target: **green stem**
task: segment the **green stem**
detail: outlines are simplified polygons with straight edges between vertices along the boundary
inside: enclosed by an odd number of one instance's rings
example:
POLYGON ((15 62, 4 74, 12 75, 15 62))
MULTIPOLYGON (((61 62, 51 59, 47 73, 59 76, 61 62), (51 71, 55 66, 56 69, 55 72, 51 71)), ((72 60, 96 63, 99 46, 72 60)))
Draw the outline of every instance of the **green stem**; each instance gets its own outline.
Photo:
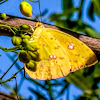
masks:
POLYGON ((0 46, 0 50, 1 49, 4 51, 10 51, 14 52, 14 51, 23 49, 21 45, 17 46, 13 47, 15 48, 11 48, 7 49, 9 48, 4 48, 0 46))
POLYGON ((16 62, 18 59, 18 57, 8 69, 2 76, 0 79, 1 81, 2 79, 12 67, 16 62))
POLYGON ((17 31, 19 30, 15 27, 10 27, 14 30, 17 31))
POLYGON ((0 24, 0 27, 5 27, 9 29, 11 30, 9 31, 13 31, 11 32, 15 35, 17 34, 10 28, 12 27, 2 24, 0 24))
POLYGON ((19 69, 15 74, 11 75, 13 76, 8 79, 4 81, 0 81, 0 85, 1 84, 5 83, 16 77, 16 73, 17 75, 23 68, 19 69))
POLYGON ((47 83, 48 81, 48 90, 50 97, 51 100, 53 99, 52 92, 52 87, 50 81, 48 79, 47 83))
POLYGON ((40 0, 35 1, 33 0, 29 0, 32 2, 39 2, 40 0))
POLYGON ((66 99, 69 100, 70 90, 70 84, 67 89, 67 95, 66 99))
POLYGON ((15 80, 16 84, 15 89, 17 100, 19 100, 18 93, 18 91, 17 80, 15 76, 15 80))
POLYGON ((19 92, 23 84, 24 80, 23 78, 22 78, 19 84, 18 88, 18 92, 19 92))
POLYGON ((1 0, 0 3, 1 4, 7 1, 9 0, 3 0, 5 1, 1 0), (2 2, 1 3, 1 1, 2 1, 2 2))

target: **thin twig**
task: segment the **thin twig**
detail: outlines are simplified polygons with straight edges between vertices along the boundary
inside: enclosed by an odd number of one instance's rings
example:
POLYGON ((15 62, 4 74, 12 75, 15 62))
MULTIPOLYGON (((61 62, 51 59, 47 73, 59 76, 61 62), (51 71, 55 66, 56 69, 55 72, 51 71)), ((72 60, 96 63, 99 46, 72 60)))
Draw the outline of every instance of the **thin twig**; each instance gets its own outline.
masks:
POLYGON ((5 27, 9 29, 10 29, 10 32, 11 30, 14 35, 17 34, 10 28, 12 27, 2 24, 0 24, 0 27, 5 27))
POLYGON ((18 100, 19 100, 18 93, 18 91, 17 80, 15 76, 16 88, 16 95, 18 100))
POLYGON ((36 0, 29 0, 32 2, 39 2, 41 0, 34 1, 36 0))
POLYGON ((2 76, 0 79, 1 81, 2 79, 12 67, 16 62, 18 59, 18 57, 13 63, 7 70, 2 76))
POLYGON ((17 100, 17 98, 12 95, 9 95, 2 92, 0 92, 0 99, 5 100, 17 100))
POLYGON ((14 51, 23 49, 21 45, 17 46, 16 46, 12 48, 7 49, 9 48, 4 48, 0 46, 0 49, 4 50, 2 51, 7 51, 16 52, 14 51))
POLYGON ((70 84, 67 89, 67 95, 66 99, 69 100, 71 99, 69 99, 70 91, 70 84))
POLYGON ((17 92, 18 91, 19 92, 23 84, 24 80, 22 77, 21 80, 19 84, 17 92))
POLYGON ((5 83, 16 77, 16 73, 17 75, 23 68, 19 69, 15 74, 11 75, 13 76, 8 79, 4 81, 0 81, 0 85, 1 84, 5 83))
MULTIPOLYGON (((49 28, 55 29, 69 34, 77 38, 81 41, 83 42, 88 46, 94 51, 97 53, 97 56, 99 52, 100 54, 100 39, 97 39, 82 35, 83 34, 79 34, 76 32, 72 31, 68 29, 64 29, 56 26, 44 23, 43 22, 44 27, 49 28)), ((36 22, 37 21, 32 20, 32 21, 27 19, 16 17, 15 19, 15 16, 6 16, 8 17, 4 20, 0 20, 0 24, 5 24, 6 25, 15 27, 20 26, 24 24, 26 24, 30 26, 35 26, 36 22)), ((12 33, 5 29, 8 29, 6 28, 2 29, 0 26, 0 35, 13 36, 12 33)))
POLYGON ((0 0, 0 4, 2 4, 7 1, 9 0, 3 0, 5 1, 2 0, 2 3, 0 0))

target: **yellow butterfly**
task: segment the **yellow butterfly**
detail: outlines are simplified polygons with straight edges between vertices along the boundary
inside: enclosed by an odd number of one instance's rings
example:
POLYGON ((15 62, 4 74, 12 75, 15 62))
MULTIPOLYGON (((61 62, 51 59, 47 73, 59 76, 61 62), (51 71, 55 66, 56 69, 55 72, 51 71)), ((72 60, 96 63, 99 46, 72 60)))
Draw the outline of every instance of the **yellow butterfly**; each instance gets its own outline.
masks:
POLYGON ((29 70, 25 65, 25 70, 26 72, 31 78, 36 79, 43 80, 52 79, 56 79, 67 75, 71 72, 73 72, 79 69, 89 66, 94 65, 97 61, 96 55, 94 53, 89 47, 82 42, 80 41, 76 38, 64 32, 49 28, 44 28, 42 24, 41 26, 40 23, 37 23, 36 26, 36 28, 32 35, 31 41, 33 41, 37 44, 39 45, 38 54, 39 52, 39 58, 40 60, 36 62, 36 71, 33 71, 29 70))

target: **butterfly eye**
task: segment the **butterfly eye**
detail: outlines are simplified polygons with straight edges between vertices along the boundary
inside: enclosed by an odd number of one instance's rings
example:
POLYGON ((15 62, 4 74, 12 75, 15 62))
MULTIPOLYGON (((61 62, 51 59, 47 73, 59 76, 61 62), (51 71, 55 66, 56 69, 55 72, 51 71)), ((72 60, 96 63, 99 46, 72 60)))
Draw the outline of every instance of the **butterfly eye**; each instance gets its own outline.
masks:
POLYGON ((71 42, 68 46, 68 49, 74 49, 74 43, 71 42))

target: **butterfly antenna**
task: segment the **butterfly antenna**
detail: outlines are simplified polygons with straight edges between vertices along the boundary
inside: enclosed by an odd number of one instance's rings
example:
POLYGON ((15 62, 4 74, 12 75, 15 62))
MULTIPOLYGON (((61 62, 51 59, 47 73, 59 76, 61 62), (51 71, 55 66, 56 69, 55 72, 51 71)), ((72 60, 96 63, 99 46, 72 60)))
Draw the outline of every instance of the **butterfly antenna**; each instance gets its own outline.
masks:
POLYGON ((40 20, 38 19, 40 18, 36 17, 35 13, 32 12, 32 13, 36 18, 38 22, 40 20))
POLYGON ((42 15, 40 7, 40 0, 39 0, 38 4, 39 6, 40 18, 40 22, 42 22, 42 15))

